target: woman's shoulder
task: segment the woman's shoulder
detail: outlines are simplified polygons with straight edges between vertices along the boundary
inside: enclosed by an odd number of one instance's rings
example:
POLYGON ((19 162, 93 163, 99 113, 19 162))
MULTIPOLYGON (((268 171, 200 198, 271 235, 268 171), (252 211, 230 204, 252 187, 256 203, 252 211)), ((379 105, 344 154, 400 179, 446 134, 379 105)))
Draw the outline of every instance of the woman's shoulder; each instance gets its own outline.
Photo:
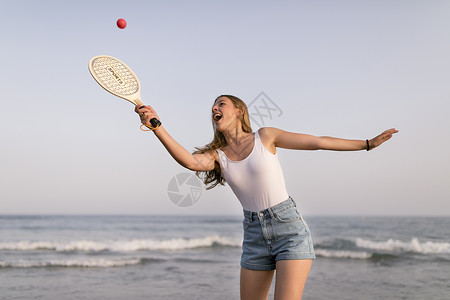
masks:
POLYGON ((211 149, 207 150, 202 154, 205 155, 209 156, 212 161, 219 162, 219 153, 220 149, 216 148, 218 149, 211 149))
POLYGON ((276 153, 275 140, 278 135, 281 131, 280 129, 272 127, 262 127, 257 131, 259 135, 260 139, 260 140, 265 147, 274 154, 276 153))
POLYGON ((283 131, 279 129, 274 127, 263 127, 257 130, 257 131, 260 137, 273 137, 279 134, 279 133, 283 131))

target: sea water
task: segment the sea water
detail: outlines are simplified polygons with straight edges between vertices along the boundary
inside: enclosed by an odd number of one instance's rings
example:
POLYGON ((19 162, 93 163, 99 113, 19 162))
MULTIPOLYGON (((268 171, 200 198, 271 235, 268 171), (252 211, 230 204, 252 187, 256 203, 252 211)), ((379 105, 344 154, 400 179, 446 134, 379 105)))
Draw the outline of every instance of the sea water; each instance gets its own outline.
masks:
MULTIPOLYGON (((242 238, 242 217, 238 216, 0 216, 0 299, 228 299, 239 299, 239 266, 242 238)), ((450 217, 343 217, 305 216, 312 233, 317 258, 314 262, 305 288, 304 299, 450 299, 450 217)), ((269 299, 273 297, 272 286, 269 299)))

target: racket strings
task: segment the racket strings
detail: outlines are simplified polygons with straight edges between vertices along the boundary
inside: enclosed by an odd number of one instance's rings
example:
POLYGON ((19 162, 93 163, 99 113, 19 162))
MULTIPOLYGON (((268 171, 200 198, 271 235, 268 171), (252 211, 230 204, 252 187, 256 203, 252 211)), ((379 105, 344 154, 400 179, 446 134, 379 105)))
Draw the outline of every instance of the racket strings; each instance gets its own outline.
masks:
POLYGON ((92 61, 92 69, 95 73, 98 80, 106 87, 113 92, 121 95, 126 96, 131 95, 139 91, 139 84, 134 75, 128 68, 118 61, 112 59, 107 57, 101 57, 92 61))

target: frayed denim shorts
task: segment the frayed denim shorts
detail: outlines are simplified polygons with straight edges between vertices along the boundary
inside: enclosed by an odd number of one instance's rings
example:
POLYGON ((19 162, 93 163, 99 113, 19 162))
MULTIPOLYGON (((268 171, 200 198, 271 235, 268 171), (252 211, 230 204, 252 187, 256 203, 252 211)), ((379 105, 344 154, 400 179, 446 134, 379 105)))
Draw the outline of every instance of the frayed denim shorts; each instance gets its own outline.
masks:
POLYGON ((243 251, 241 259, 241 267, 252 270, 272 270, 276 269, 276 262, 280 260, 290 260, 315 259, 311 233, 306 222, 298 210, 293 199, 289 199, 265 210, 258 212, 253 212, 244 210, 244 217, 243 226, 244 230, 243 251))

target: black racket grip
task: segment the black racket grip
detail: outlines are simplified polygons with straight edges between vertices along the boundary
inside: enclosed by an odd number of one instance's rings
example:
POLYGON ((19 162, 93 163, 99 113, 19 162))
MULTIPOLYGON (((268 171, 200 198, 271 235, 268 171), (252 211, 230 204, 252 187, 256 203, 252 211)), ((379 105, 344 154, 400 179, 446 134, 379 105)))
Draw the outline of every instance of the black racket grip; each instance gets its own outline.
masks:
MULTIPOLYGON (((150 120, 150 122, 154 129, 155 128, 156 128, 160 126, 161 124, 161 123, 158 119, 154 118, 150 120)), ((143 106, 139 107, 140 109, 145 108, 144 104, 143 106)))
POLYGON ((156 128, 160 126, 161 124, 161 123, 158 119, 154 118, 150 120, 150 122, 154 129, 155 128, 156 128))

